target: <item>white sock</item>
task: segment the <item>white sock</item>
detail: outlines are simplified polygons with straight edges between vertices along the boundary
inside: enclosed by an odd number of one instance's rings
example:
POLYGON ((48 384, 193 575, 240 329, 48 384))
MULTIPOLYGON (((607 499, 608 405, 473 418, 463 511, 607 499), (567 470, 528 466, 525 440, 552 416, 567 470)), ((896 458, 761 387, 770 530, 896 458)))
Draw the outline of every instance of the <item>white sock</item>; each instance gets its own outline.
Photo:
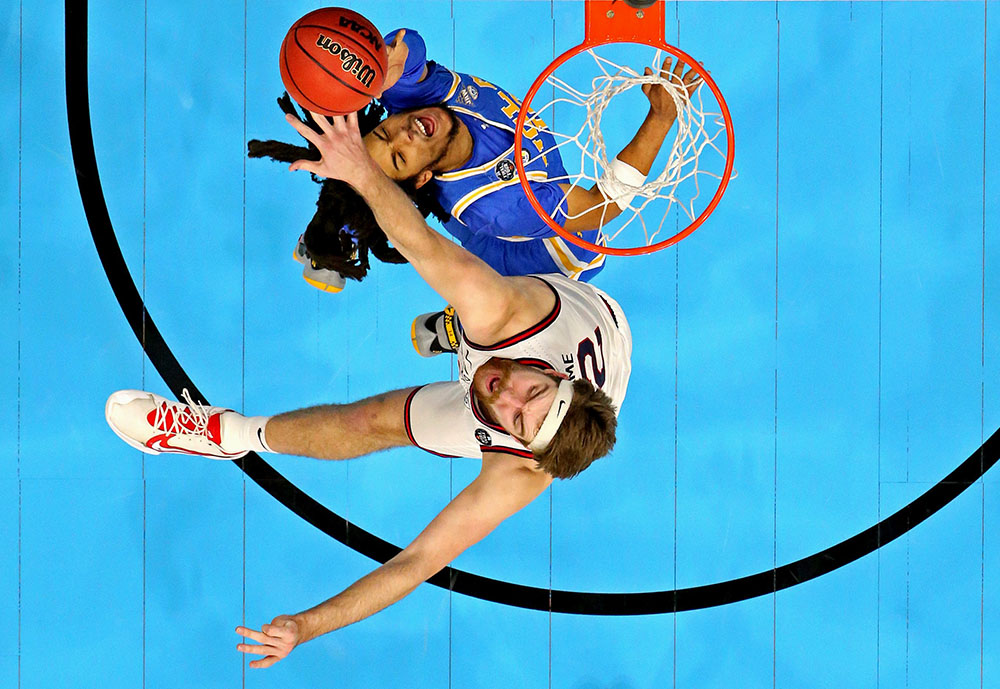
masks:
POLYGON ((228 411, 221 414, 220 425, 223 449, 229 452, 248 450, 271 453, 274 451, 266 444, 265 432, 266 424, 271 417, 265 416, 258 416, 248 417, 232 411, 228 411))

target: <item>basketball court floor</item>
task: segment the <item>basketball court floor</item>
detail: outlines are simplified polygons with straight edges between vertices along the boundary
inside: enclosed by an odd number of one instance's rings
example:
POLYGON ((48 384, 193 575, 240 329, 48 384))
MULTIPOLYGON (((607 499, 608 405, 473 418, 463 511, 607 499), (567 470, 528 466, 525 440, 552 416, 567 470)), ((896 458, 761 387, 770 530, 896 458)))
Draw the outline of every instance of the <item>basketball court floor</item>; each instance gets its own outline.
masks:
MULTIPOLYGON (((182 381, 211 403, 264 415, 457 376, 450 357, 419 359, 408 342, 411 318, 443 306, 409 266, 374 265, 369 278, 333 296, 304 283, 291 249, 313 213, 318 186, 276 163, 244 159, 247 138, 294 139, 279 110, 278 48, 287 26, 316 5, 303 2, 69 1, 41 0, 3 5, 0 164, 0 395, 0 686, 21 688, 252 687, 556 687, 560 689, 898 687, 995 687, 1000 685, 1000 496, 993 435, 1000 424, 1000 155, 999 6, 993 2, 669 2, 665 38, 705 63, 727 100, 735 123, 737 176, 708 222, 677 246, 645 257, 611 259, 594 282, 621 302, 635 334, 633 374, 614 453, 574 480, 560 483, 454 562, 456 571, 370 619, 307 644, 270 670, 248 669, 234 627, 255 627, 333 596, 408 541, 477 473, 478 461, 441 459, 413 448, 339 464, 269 455, 240 465, 194 457, 142 455, 118 440, 103 420, 104 399, 117 388, 143 388, 167 395, 182 381)), ((344 1, 384 31, 407 26, 422 32, 433 60, 523 93, 553 57, 583 39, 583 4, 577 1, 344 1)))

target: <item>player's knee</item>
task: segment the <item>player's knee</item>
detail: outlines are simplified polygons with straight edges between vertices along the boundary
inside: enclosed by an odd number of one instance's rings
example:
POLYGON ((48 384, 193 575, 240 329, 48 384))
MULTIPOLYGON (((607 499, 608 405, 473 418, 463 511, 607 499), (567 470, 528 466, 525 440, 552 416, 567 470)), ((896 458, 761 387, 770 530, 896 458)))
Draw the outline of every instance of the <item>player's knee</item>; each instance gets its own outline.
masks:
POLYGON ((346 421, 349 427, 357 433, 374 438, 380 438, 390 443, 400 445, 408 443, 404 420, 405 402, 409 391, 394 391, 375 396, 355 405, 351 405, 346 421))

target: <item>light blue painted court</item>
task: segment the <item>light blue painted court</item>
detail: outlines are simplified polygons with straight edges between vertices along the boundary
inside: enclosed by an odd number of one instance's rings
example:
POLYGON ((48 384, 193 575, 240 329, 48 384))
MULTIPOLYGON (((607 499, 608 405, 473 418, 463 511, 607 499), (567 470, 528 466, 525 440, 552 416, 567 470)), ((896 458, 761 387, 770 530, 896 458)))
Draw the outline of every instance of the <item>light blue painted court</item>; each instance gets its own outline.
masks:
MULTIPOLYGON (((747 599, 679 612, 615 615, 560 613, 483 600, 429 584, 372 618, 303 645, 271 669, 249 670, 234 629, 303 610, 335 594, 374 568, 364 531, 401 548, 478 473, 477 460, 445 459, 409 448, 338 463, 268 455, 262 459, 311 499, 350 524, 336 541, 281 503, 232 463, 174 455, 146 456, 122 443, 104 422, 104 402, 114 389, 139 388, 174 396, 152 362, 171 355, 205 400, 251 414, 268 414, 457 377, 454 358, 420 359, 409 342, 411 320, 444 305, 411 267, 377 263, 365 281, 329 295, 306 285, 291 250, 313 214, 319 186, 281 164, 244 157, 248 138, 296 140, 274 101, 283 92, 276 55, 287 28, 316 4, 251 0, 244 2, 21 0, 0 8, 3 144, 0 148, 0 395, 0 686, 33 689, 230 687, 662 689, 969 688, 1000 687, 1000 474, 973 470, 973 485, 942 484, 959 495, 892 542, 822 576, 747 599), (145 354, 125 314, 143 304, 167 348, 145 354), (112 232, 128 273, 103 265, 94 243, 102 227, 112 232), (113 281, 132 283, 141 302, 119 304, 113 281), (103 196, 108 218, 87 217, 84 204, 103 196), (84 45, 87 68, 70 52, 73 45, 84 45), (80 158, 89 136, 97 161, 80 158)), ((1000 406, 1000 79, 1000 4, 980 2, 666 2, 666 40, 702 61, 727 99, 734 123, 737 176, 705 225, 677 245, 644 257, 610 259, 594 283, 622 303, 634 335, 633 371, 614 452, 572 481, 560 482, 452 564, 464 573, 544 591, 629 594, 709 586, 779 569, 863 533, 927 493, 977 451, 984 465, 996 461, 1000 406)), ((412 26, 426 39, 429 58, 522 95, 554 57, 584 39, 581 0, 343 0, 384 31, 412 26)), ((316 514, 304 497, 292 507, 316 514)))

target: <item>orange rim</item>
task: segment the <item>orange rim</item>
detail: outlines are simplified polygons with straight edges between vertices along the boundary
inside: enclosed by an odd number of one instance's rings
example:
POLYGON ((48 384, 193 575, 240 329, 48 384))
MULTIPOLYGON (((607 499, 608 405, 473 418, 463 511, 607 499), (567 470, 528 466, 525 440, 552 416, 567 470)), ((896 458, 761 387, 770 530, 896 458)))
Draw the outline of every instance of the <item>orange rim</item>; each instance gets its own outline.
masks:
POLYGON ((663 19, 662 2, 648 9, 654 14, 647 25, 639 25, 632 14, 622 12, 623 19, 614 25, 608 16, 612 3, 605 0, 590 0, 586 3, 587 17, 587 36, 583 43, 568 50, 554 60, 535 80, 521 104, 515 127, 515 149, 514 160, 521 185, 531 206, 543 221, 561 237, 578 246, 601 254, 630 256, 649 254, 677 243, 698 229, 718 205, 728 185, 734 162, 735 140, 731 115, 721 91, 706 69, 682 50, 666 43, 662 36, 663 19), (726 163, 718 188, 706 207, 688 226, 665 240, 644 246, 620 248, 597 245, 567 231, 546 212, 531 189, 526 176, 522 154, 522 143, 524 127, 533 98, 550 75, 560 66, 579 53, 597 46, 620 42, 643 44, 666 51, 697 71, 717 100, 725 124, 727 145, 726 163), (658 36, 649 30, 648 26, 661 27, 658 36))

